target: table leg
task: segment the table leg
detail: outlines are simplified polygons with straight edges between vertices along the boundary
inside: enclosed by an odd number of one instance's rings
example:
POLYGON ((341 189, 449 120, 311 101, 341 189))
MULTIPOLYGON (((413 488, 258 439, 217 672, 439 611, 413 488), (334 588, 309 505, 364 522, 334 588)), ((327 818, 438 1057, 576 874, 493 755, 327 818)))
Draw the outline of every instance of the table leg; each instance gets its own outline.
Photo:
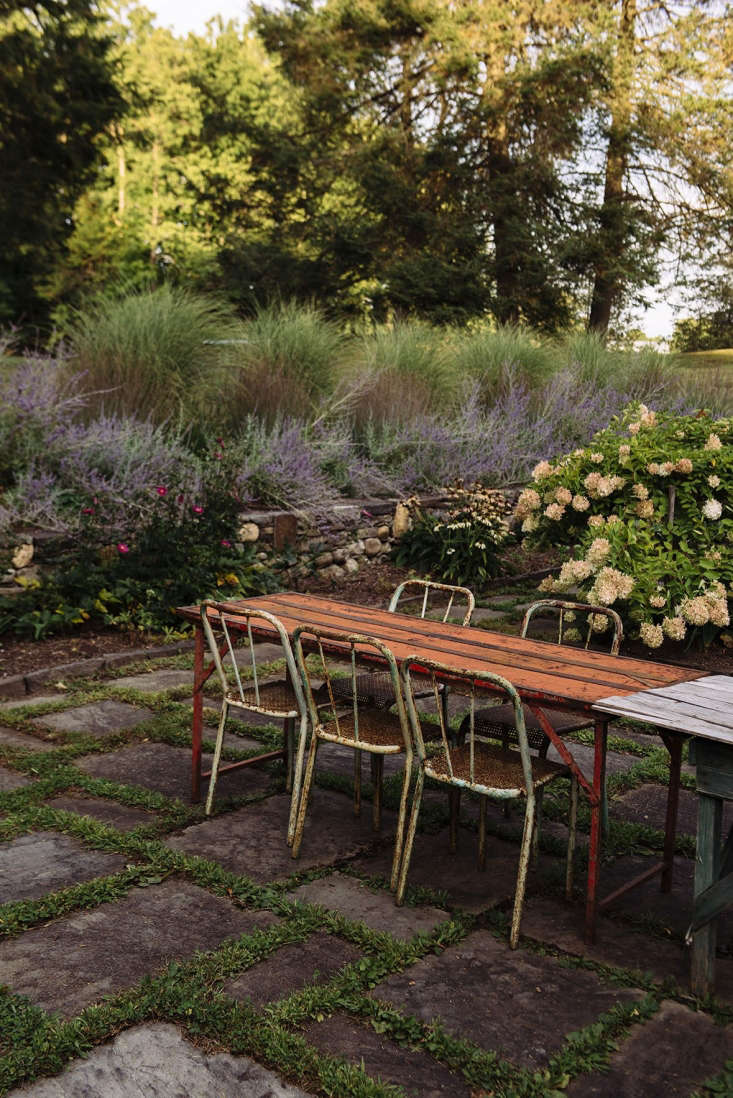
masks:
POLYGON ((602 824, 605 781, 606 755, 608 720, 596 719, 594 727, 594 748, 593 795, 591 799, 591 817, 587 887, 585 939, 590 943, 595 942, 598 899, 598 889, 602 843, 602 824))
POLYGON ((203 687, 208 676, 204 676, 204 651, 205 641, 203 628, 200 624, 195 627, 194 650, 194 677, 193 700, 192 735, 192 803, 199 803, 201 799, 201 773, 203 714, 203 687))
MULTIPOLYGON (((718 879, 723 801, 719 798, 698 793, 698 823, 694 891, 695 898, 718 879)), ((691 970, 691 987, 694 994, 703 998, 711 993, 714 985, 714 972, 717 929, 717 919, 712 919, 693 935, 691 970)))

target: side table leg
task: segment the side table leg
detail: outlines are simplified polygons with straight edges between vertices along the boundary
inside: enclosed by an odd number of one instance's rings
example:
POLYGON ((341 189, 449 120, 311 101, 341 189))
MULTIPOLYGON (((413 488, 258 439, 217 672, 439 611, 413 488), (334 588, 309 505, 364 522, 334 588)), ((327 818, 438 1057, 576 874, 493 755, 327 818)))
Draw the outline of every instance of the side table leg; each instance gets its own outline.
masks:
POLYGON ((201 799, 201 771, 203 715, 203 689, 205 680, 204 673, 204 635, 202 625, 197 625, 195 631, 194 658, 194 678, 193 701, 192 730, 192 780, 191 789, 192 803, 199 803, 201 799))
MULTIPOLYGON (((722 799, 698 792, 698 822, 694 888, 695 898, 717 880, 719 868, 722 810, 722 799)), ((714 985, 714 972, 717 931, 717 919, 713 919, 695 933, 693 939, 691 965, 691 989, 696 996, 704 997, 712 992, 714 985)))

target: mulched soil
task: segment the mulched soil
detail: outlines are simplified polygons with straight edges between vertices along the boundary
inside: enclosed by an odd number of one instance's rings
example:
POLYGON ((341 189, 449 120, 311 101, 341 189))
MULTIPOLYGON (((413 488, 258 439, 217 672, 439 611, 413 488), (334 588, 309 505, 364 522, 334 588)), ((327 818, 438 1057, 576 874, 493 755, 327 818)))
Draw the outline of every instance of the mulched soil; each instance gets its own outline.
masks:
MULTIPOLYGON (((0 677, 26 673, 108 653, 165 643, 161 637, 125 633, 107 629, 86 629, 71 635, 61 635, 38 641, 14 638, 7 635, 0 637, 0 677)), ((390 562, 372 564, 355 575, 335 580, 312 576, 299 582, 299 590, 326 596, 331 595, 364 605, 385 607, 393 590, 409 573, 390 562)), ((625 641, 623 649, 625 655, 702 668, 710 673, 733 674, 733 651, 716 644, 704 651, 681 651, 679 645, 667 644, 653 652, 637 643, 625 641)), ((550 550, 519 553, 514 546, 507 562, 514 575, 499 577, 481 596, 489 598, 492 589, 511 592, 511 583, 521 576, 558 566, 558 554, 550 550)))

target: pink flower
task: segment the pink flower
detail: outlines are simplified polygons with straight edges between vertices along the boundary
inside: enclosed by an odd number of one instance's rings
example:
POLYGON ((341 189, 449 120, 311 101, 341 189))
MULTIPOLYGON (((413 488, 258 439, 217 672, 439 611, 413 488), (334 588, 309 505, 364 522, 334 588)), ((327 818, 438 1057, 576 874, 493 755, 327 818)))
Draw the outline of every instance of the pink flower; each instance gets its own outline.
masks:
POLYGON ((219 445, 223 445, 224 440, 223 437, 218 437, 217 436, 216 441, 219 445))
POLYGON ((122 542, 117 544, 117 548, 121 555, 127 554, 130 550, 129 546, 125 543, 122 542))
POLYGON ((221 542, 221 546, 225 548, 230 548, 231 546, 231 542, 227 539, 222 539, 221 542))
POLYGON ((179 494, 177 498, 177 503, 181 505, 184 501, 184 496, 183 494, 179 494))
POLYGON ((223 457, 223 452, 219 451, 216 451, 214 455, 215 459, 221 460, 223 457))
POLYGON ((203 507, 200 505, 193 505, 192 508, 193 513, 197 515, 201 515, 203 512, 203 507))
POLYGON ((160 497, 164 497, 167 493, 167 487, 159 485, 155 488, 157 493, 160 497))
POLYGON ((96 510, 92 507, 87 507, 82 509, 82 513, 85 514, 94 514, 96 510))

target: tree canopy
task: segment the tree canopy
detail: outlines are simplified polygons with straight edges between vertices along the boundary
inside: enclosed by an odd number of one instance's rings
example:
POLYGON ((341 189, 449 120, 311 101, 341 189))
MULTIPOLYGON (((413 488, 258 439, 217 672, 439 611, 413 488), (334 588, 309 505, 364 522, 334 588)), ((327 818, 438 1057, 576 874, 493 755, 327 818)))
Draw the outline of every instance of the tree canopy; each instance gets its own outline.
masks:
POLYGON ((246 25, 214 21, 206 35, 181 38, 157 27, 146 8, 109 9, 101 23, 86 0, 24 8, 0 0, 0 62, 0 108, 2 112, 0 217, 9 229, 0 280, 0 315, 42 317, 45 302, 58 320, 85 294, 114 282, 136 285, 165 277, 224 292, 243 309, 273 298, 316 300, 344 317, 383 319, 396 314, 421 316, 438 323, 491 315, 499 322, 527 322, 546 332, 584 324, 604 334, 628 303, 659 280, 659 256, 714 255, 721 225, 733 221, 730 78, 733 49, 729 5, 721 0, 613 0, 293 0, 277 7, 255 6, 246 25))

